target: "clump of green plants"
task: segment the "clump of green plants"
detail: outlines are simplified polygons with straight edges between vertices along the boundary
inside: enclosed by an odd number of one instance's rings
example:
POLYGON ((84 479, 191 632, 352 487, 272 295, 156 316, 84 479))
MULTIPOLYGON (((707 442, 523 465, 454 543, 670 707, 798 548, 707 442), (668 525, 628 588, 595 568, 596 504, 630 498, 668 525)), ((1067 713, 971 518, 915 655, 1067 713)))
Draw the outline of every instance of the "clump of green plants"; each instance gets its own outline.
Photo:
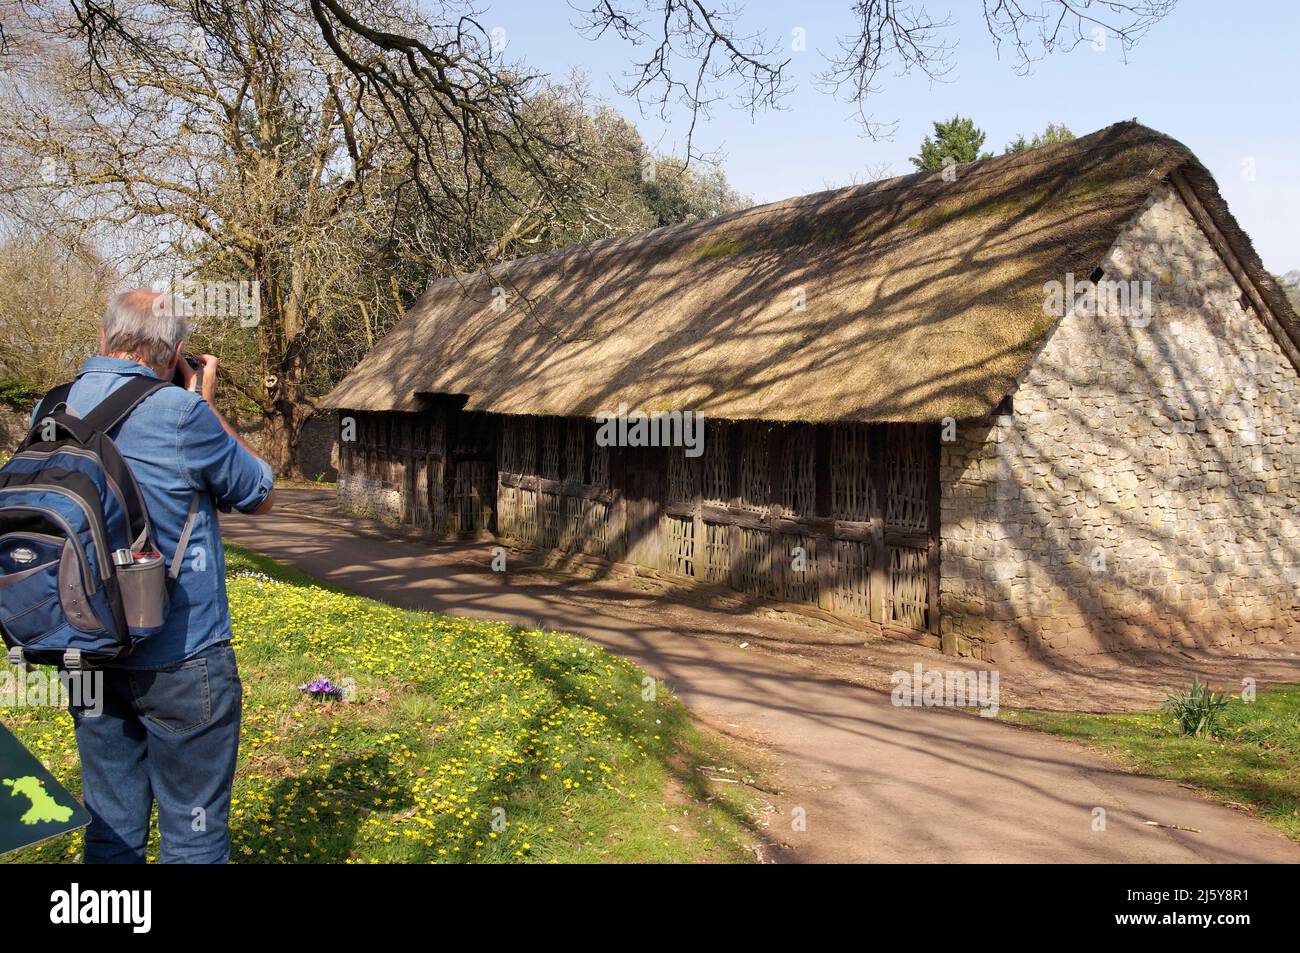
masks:
POLYGON ((1195 737, 1211 736, 1218 733, 1220 717, 1230 701, 1227 695, 1213 693, 1194 676, 1190 689, 1173 691, 1167 697, 1162 708, 1173 716, 1182 734, 1195 737))
POLYGON ((29 411, 32 407, 44 394, 43 390, 27 382, 11 378, 1 378, 0 383, 0 403, 13 409, 23 411, 29 411))

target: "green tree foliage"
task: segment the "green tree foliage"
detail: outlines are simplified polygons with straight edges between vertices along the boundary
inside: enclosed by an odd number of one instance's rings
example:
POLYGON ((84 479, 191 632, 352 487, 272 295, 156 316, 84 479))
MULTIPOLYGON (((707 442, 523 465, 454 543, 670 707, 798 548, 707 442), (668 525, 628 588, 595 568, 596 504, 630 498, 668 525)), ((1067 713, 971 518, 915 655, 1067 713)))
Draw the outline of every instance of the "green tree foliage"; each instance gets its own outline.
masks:
POLYGON ((959 164, 993 157, 991 153, 979 151, 987 138, 985 132, 977 128, 971 119, 955 115, 951 120, 933 122, 934 135, 926 136, 920 148, 920 154, 909 159, 918 170, 937 170, 942 168, 947 158, 959 164))
POLYGON ((1280 276, 1274 276, 1275 280, 1281 288, 1294 309, 1300 312, 1300 269, 1293 269, 1280 276))
POLYGON ((1044 146, 1070 141, 1076 138, 1070 129, 1063 124, 1049 123, 1045 130, 1040 134, 1036 134, 1027 140, 1023 134, 1018 135, 1016 139, 1007 145, 1004 150, 1004 154, 1016 154, 1044 146))

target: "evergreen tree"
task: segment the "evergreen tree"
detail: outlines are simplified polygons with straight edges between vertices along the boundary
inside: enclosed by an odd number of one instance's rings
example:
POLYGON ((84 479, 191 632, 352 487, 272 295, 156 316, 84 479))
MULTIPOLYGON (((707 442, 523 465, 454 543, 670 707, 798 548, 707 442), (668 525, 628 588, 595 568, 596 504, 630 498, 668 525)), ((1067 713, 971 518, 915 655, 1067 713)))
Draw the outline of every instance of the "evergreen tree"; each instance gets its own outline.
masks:
POLYGON ((1018 135, 1016 139, 1005 147, 1004 154, 1018 154, 1039 147, 1073 140, 1076 136, 1063 124, 1049 124, 1041 134, 1035 134, 1032 138, 1027 140, 1023 135, 1018 135))
POLYGON ((937 121, 933 123, 934 133, 933 137, 927 135, 921 146, 919 156, 909 158, 918 170, 938 170, 943 167, 945 159, 950 159, 957 163, 964 163, 993 157, 991 153, 980 153, 986 134, 975 126, 972 119, 955 116, 947 122, 937 121))

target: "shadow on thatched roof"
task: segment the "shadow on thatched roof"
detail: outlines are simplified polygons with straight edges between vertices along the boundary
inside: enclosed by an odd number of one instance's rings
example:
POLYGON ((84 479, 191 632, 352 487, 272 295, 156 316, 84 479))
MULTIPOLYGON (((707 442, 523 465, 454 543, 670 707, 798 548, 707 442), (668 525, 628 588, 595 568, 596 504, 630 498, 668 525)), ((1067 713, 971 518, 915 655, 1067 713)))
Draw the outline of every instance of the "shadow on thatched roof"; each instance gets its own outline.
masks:
POLYGON ((1296 317, 1223 203, 1212 178, 1184 145, 1130 121, 1070 142, 957 167, 955 182, 931 171, 795 198, 703 221, 523 258, 480 273, 438 280, 321 405, 358 410, 418 410, 421 394, 467 395, 467 409, 516 414, 590 416, 623 403, 642 411, 691 409, 724 419, 926 421, 986 414, 1010 391, 1052 327, 1043 312, 1045 281, 1088 278, 1147 197, 1176 169, 1189 181, 1284 328, 1300 342, 1296 317), (493 309, 493 288, 505 288, 507 308, 493 309))

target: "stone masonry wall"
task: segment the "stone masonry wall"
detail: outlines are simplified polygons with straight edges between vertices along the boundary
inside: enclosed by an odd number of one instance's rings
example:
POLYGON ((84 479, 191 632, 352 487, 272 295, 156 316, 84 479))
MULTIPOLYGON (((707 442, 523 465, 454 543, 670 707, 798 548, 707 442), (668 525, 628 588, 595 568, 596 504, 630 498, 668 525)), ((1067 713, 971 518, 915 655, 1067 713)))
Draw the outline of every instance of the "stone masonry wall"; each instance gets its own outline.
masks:
POLYGON ((355 515, 378 520, 391 525, 401 525, 403 512, 402 490, 400 485, 384 481, 381 476, 362 467, 355 469, 340 467, 336 482, 336 498, 339 508, 355 515))
POLYGON ((987 423, 960 425, 957 440, 942 447, 942 636, 946 650, 995 660, 1200 647, 1232 647, 1300 639, 1300 388, 1293 368, 1172 186, 1160 188, 1120 236, 1103 264, 1106 279, 1150 279, 1153 305, 1150 320, 1105 312, 1063 318, 1014 395, 1012 412, 987 423))

